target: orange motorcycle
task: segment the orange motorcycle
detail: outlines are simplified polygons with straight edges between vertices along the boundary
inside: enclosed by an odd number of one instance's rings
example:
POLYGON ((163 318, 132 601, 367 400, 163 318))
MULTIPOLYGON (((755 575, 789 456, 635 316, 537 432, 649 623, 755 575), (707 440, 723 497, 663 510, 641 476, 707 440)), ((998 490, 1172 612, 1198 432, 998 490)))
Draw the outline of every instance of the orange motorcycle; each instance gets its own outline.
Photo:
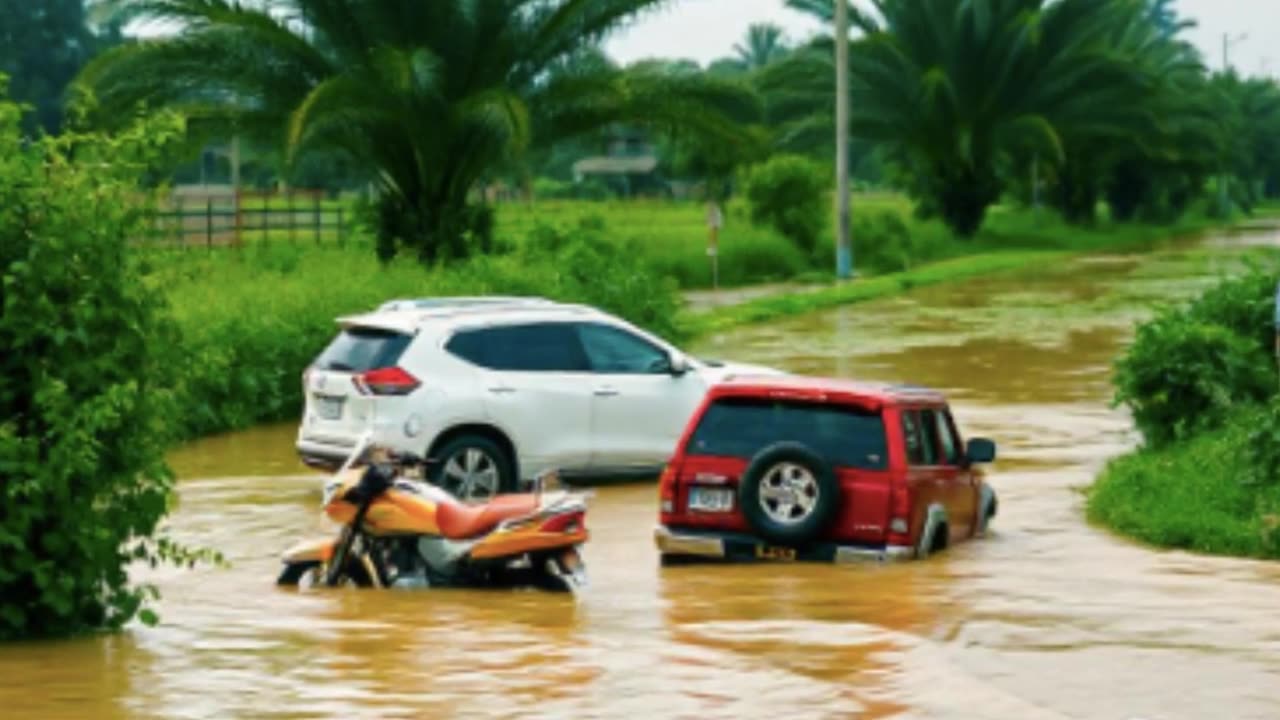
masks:
POLYGON ((589 538, 585 524, 586 494, 548 489, 554 474, 539 476, 533 493, 497 496, 485 504, 466 505, 441 488, 421 480, 429 463, 421 458, 372 449, 372 459, 362 468, 351 467, 364 452, 364 442, 325 487, 323 505, 326 516, 343 525, 336 539, 300 543, 286 552, 278 584, 404 588, 423 587, 507 587, 526 586, 558 591, 574 591, 584 586, 587 574, 578 548, 589 538))

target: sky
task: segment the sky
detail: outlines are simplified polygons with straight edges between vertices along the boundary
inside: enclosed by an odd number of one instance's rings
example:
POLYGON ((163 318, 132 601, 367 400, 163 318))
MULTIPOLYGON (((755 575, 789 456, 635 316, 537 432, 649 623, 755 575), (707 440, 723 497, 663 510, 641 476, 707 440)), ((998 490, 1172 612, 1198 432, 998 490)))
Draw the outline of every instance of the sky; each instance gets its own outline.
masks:
MULTIPOLYGON (((758 22, 771 22, 783 27, 793 40, 804 39, 819 27, 805 16, 787 9, 783 0, 680 0, 661 10, 652 12, 606 42, 606 51, 622 63, 652 57, 690 58, 704 65, 717 58, 731 54, 733 46, 743 38, 749 25, 758 22)), ((1222 41, 1225 32, 1229 37, 1246 36, 1229 44, 1229 60, 1236 69, 1246 74, 1280 77, 1280 0, 1178 0, 1175 6, 1182 17, 1196 21, 1198 26, 1188 31, 1186 37, 1200 49, 1208 66, 1215 70, 1222 68, 1222 41)))

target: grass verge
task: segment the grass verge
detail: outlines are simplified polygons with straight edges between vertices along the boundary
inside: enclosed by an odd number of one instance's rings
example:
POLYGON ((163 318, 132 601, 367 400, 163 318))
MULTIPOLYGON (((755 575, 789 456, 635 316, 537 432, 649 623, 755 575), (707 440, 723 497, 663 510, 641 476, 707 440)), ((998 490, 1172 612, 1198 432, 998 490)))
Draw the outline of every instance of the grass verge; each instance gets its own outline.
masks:
POLYGON ((1215 230, 1222 230, 1262 218, 1280 216, 1280 206, 1274 205, 1262 208, 1246 221, 1230 222, 1192 214, 1171 225, 1103 224, 1085 229, 1067 225, 1046 212, 1038 217, 1029 211, 999 211, 976 237, 968 241, 944 240, 930 223, 922 223, 911 230, 922 234, 912 241, 924 246, 935 245, 931 257, 945 258, 903 270, 779 295, 767 296, 732 305, 684 314, 681 325, 691 337, 723 331, 736 327, 889 296, 913 288, 1015 271, 1081 254, 1145 250, 1215 230))
POLYGON ((768 296, 739 304, 685 315, 681 323, 687 335, 697 336, 842 305, 868 301, 893 295, 913 288, 1018 270, 1068 255, 1061 251, 1028 251, 1024 250, 986 253, 932 263, 912 270, 878 276, 801 292, 768 296))
POLYGON ((1260 421, 1260 410, 1250 409, 1241 413, 1224 427, 1158 450, 1146 449, 1112 460, 1088 492, 1087 514, 1090 521, 1150 544, 1207 553, 1280 559, 1280 484, 1255 481, 1249 442, 1260 421))

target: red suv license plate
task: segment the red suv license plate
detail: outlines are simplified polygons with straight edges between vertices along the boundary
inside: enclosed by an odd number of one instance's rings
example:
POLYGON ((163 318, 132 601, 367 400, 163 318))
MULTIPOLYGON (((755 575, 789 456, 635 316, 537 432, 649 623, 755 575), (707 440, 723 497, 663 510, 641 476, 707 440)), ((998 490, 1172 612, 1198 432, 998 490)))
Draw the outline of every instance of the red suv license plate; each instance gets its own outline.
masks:
POLYGON ((732 511, 734 505, 733 492, 730 488, 694 487, 690 489, 688 505, 690 511, 705 512, 715 512, 719 513, 732 511))

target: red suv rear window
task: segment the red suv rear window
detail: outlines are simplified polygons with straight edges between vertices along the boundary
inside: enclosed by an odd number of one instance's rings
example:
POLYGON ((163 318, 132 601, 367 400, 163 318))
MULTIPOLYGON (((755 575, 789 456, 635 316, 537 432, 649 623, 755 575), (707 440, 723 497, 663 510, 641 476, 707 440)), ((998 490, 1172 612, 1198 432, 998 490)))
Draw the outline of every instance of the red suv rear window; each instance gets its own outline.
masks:
POLYGON ((886 469, 888 460, 885 426, 881 414, 849 407, 790 401, 777 401, 747 398, 725 398, 716 401, 707 409, 696 429, 686 450, 690 454, 750 458, 765 447, 778 442, 791 441, 805 444, 838 466, 875 470, 886 469))

